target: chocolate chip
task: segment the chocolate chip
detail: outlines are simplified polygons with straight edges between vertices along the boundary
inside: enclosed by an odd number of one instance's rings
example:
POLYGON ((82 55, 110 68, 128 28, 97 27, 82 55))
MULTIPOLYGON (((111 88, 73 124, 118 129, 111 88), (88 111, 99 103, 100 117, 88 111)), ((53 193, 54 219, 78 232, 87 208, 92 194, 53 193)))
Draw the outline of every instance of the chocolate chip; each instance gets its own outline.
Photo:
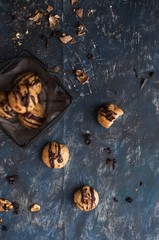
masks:
POLYGON ((118 199, 115 197, 113 198, 114 202, 118 202, 118 199))
POLYGON ((108 154, 112 154, 110 153, 112 152, 110 147, 108 147, 104 150, 106 150, 108 154))
POLYGON ((134 68, 133 67, 134 74, 135 72, 135 77, 138 78, 137 70, 134 68))
POLYGON ((9 175, 11 176, 6 176, 6 180, 7 180, 9 184, 15 184, 18 177, 17 175, 9 175))
POLYGON ((108 164, 112 166, 113 170, 115 169, 116 161, 116 159, 107 158, 106 160, 106 164, 108 164))
POLYGON ((18 215, 19 211, 18 213, 18 210, 14 210, 13 213, 14 216, 18 215))
POLYGON ((142 186, 143 184, 143 182, 141 180, 139 183, 139 186, 142 186))
POLYGON ((19 208, 19 204, 16 202, 12 202, 13 208, 16 210, 20 209, 19 208))
POLYGON ((92 53, 88 53, 90 54, 87 54, 87 58, 90 60, 94 59, 93 58, 93 54, 92 53))
POLYGON ((149 73, 148 71, 148 76, 151 77, 152 77, 154 73, 155 72, 151 71, 149 73))
POLYGON ((6 226, 4 224, 1 228, 2 231, 7 231, 8 230, 6 226))
POLYGON ((92 139, 92 138, 90 133, 85 133, 84 136, 85 140, 85 144, 88 145, 91 143, 92 139))
POLYGON ((126 197, 125 200, 126 202, 130 203, 134 200, 130 197, 126 197))
POLYGON ((50 37, 60 37, 61 36, 61 32, 57 30, 55 30, 51 32, 50 37))

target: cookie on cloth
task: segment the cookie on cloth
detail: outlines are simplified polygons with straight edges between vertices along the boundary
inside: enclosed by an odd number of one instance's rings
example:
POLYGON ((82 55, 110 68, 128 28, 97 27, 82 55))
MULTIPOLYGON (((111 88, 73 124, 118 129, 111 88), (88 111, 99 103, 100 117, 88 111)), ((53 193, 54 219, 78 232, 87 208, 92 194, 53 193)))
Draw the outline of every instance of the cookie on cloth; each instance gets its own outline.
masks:
POLYGON ((15 85, 10 91, 8 95, 8 100, 10 105, 15 112, 19 113, 23 113, 30 112, 34 109, 38 102, 38 97, 34 90, 26 85, 15 85))
POLYGON ((40 127, 43 123, 45 119, 45 111, 43 107, 39 102, 34 109, 30 112, 27 112, 23 114, 18 114, 18 118, 22 125, 27 128, 36 128, 40 127))
POLYGON ((63 168, 67 163, 69 159, 69 151, 67 147, 67 146, 64 145, 53 141, 54 142, 49 142, 44 148, 42 154, 42 159, 45 165, 50 168, 63 168))
POLYGON ((39 94, 41 92, 42 88, 42 83, 40 78, 37 74, 30 72, 25 72, 23 73, 17 77, 15 81, 18 86, 20 87, 21 85, 25 85, 34 90, 36 94, 39 94))
POLYGON ((113 104, 106 104, 102 106, 99 109, 97 118, 99 123, 104 127, 107 128, 109 128, 120 115, 121 117, 124 113, 122 109, 121 109, 117 106, 113 104))
POLYGON ((75 192, 74 197, 74 202, 77 208, 78 208, 83 211, 90 211, 97 207, 97 206, 99 202, 99 196, 97 192, 90 186, 83 186, 83 187, 79 189, 79 190, 75 192))
POLYGON ((15 114, 15 113, 9 104, 7 100, 7 97, 5 92, 0 91, 0 117, 7 119, 11 119, 15 114))

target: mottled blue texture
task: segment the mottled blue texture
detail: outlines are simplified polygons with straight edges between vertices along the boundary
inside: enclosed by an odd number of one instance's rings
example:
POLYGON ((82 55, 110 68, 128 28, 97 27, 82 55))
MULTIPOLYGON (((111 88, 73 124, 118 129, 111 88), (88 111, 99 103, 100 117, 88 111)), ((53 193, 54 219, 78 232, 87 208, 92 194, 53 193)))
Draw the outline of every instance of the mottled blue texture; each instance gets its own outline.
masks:
POLYGON ((84 7, 84 17, 81 21, 87 28, 86 34, 82 37, 76 36, 76 26, 79 20, 73 12, 74 7, 69 4, 69 0, 48 1, 54 6, 53 14, 58 14, 62 18, 60 29, 66 33, 76 37, 77 42, 73 45, 62 45, 56 37, 48 40, 48 49, 45 48, 44 43, 40 38, 41 34, 50 34, 45 22, 39 26, 31 25, 28 19, 37 9, 43 10, 47 4, 47 1, 8 1, 0 0, 0 7, 0 37, 1 61, 15 56, 24 49, 28 50, 50 67, 57 65, 62 66, 62 72, 56 75, 62 79, 65 86, 75 98, 70 108, 55 126, 51 126, 35 143, 27 149, 21 149, 0 131, 1 160, 0 165, 0 196, 12 201, 17 201, 20 205, 20 211, 18 216, 14 216, 10 213, 1 213, 4 223, 8 228, 8 232, 0 231, 0 239, 15 240, 93 240, 97 239, 104 240, 159 240, 159 193, 158 189, 159 175, 159 152, 158 148, 159 114, 159 70, 158 66, 159 60, 158 32, 159 16, 159 4, 157 0, 111 0, 92 1, 80 0, 76 7, 84 7), (70 162, 63 170, 50 170, 41 162, 41 152, 45 144, 52 139, 67 144, 70 150, 70 162), (89 184, 98 191, 100 199, 99 207, 90 213, 84 213, 75 208, 73 204, 73 192, 83 184, 89 184), (111 129, 103 129, 96 120, 97 110, 100 105, 106 102, 111 102, 120 106, 125 112, 124 116, 115 122, 111 129), (73 69, 81 68, 87 72, 90 77, 89 84, 82 85, 74 78, 73 69), (148 81, 142 90, 140 90, 140 78, 149 71, 154 71, 154 75, 148 81), (19 178, 15 186, 8 185, 4 177, 9 174, 18 174, 19 178), (41 211, 37 213, 30 213, 27 208, 34 202, 41 204, 41 211), (90 145, 85 145, 83 135, 87 130, 91 132, 93 139, 90 145), (116 158, 117 164, 114 171, 105 161, 107 157, 116 158), (29 33, 19 40, 22 45, 18 45, 18 40, 12 39, 18 31, 23 34, 28 29, 29 33), (86 14, 88 8, 93 8, 93 14, 88 18, 86 14), (134 198, 132 204, 125 202, 127 196, 134 198), (113 153, 109 156, 104 149, 109 146, 113 153), (93 60, 87 60, 87 53, 93 53, 93 60), (135 78, 134 67, 137 71, 139 78, 135 78), (12 21, 11 14, 16 16, 16 20, 12 21), (119 202, 113 202, 113 197, 117 198, 119 202), (23 6, 27 6, 24 12, 23 6), (141 180, 143 185, 139 186, 141 180))

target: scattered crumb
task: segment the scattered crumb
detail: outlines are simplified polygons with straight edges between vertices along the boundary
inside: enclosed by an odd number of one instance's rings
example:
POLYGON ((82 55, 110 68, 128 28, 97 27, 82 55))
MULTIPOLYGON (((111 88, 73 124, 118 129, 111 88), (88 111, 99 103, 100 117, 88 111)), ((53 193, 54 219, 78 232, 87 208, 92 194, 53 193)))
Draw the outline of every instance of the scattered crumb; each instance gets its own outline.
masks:
POLYGON ((79 1, 77 0, 70 0, 70 4, 73 5, 77 3, 79 1))
POLYGON ((39 20, 43 17, 43 13, 38 12, 36 13, 34 14, 36 15, 29 17, 29 20, 37 23, 38 21, 39 23, 39 20))
POLYGON ((89 17, 94 11, 93 10, 89 8, 87 11, 87 16, 89 17))
POLYGON ((18 39, 22 39, 23 37, 23 35, 22 34, 18 32, 17 34, 16 32, 16 38, 18 39))
POLYGON ((92 139, 92 137, 90 133, 88 132, 87 131, 84 135, 85 144, 88 145, 91 143, 92 139))
POLYGON ((77 27, 77 35, 80 36, 84 35, 85 33, 85 28, 83 24, 79 23, 77 27))
POLYGON ((89 79, 89 76, 82 70, 78 70, 80 69, 76 70, 76 72, 75 73, 78 81, 83 84, 87 83, 89 79))
POLYGON ((59 20, 60 16, 56 15, 55 16, 51 15, 49 17, 49 27, 53 29, 58 27, 59 25, 59 20))
POLYGON ((47 7, 47 11, 48 13, 52 11, 54 8, 53 6, 49 5, 47 7))
POLYGON ((25 34, 29 34, 29 32, 30 31, 26 30, 25 34))
POLYGON ((134 200, 130 197, 126 197, 125 200, 126 202, 130 203, 134 200))
POLYGON ((80 17, 78 18, 83 18, 83 8, 80 8, 72 10, 75 12, 76 16, 80 17))
POLYGON ((62 43, 65 44, 66 44, 72 40, 72 36, 70 35, 66 35, 64 36, 63 36, 59 38, 62 43))
POLYGON ((33 204, 30 208, 31 213, 32 212, 36 212, 40 211, 41 208, 40 205, 36 204, 33 204))
POLYGON ((52 68, 52 71, 56 73, 60 72, 61 71, 61 67, 60 66, 56 66, 52 68))
POLYGON ((4 221, 2 220, 4 219, 0 218, 0 224, 4 221))
POLYGON ((139 186, 142 186, 143 184, 143 182, 141 180, 139 183, 139 186))

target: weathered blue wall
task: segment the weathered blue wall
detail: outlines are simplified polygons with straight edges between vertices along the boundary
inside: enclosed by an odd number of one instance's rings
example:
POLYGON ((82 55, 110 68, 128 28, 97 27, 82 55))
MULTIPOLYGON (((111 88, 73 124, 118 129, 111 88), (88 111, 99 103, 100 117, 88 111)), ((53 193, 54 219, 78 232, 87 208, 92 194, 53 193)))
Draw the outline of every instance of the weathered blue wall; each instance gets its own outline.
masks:
POLYGON ((55 7, 53 13, 62 16, 60 30, 75 36, 78 43, 71 45, 62 45, 55 37, 48 40, 48 46, 46 50, 44 42, 40 37, 43 33, 46 37, 50 33, 44 21, 40 26, 31 25, 28 17, 34 14, 35 9, 45 9, 48 1, 8 1, 0 0, 0 39, 1 61, 16 56, 24 49, 28 50, 50 67, 57 65, 62 66, 62 72, 57 75, 63 82, 75 99, 69 110, 55 126, 51 126, 43 135, 27 149, 21 149, 1 131, 0 136, 1 155, 0 166, 0 196, 12 201, 17 201, 20 205, 19 216, 14 216, 10 213, 4 213, 0 215, 3 219, 3 224, 8 227, 8 231, 0 231, 0 239, 15 240, 93 240, 97 239, 104 240, 159 240, 159 193, 158 189, 159 175, 159 152, 158 148, 159 116, 159 47, 158 43, 159 37, 158 31, 159 19, 159 2, 155 0, 109 0, 92 1, 80 0, 77 6, 83 7, 85 12, 91 7, 94 11, 90 17, 84 17, 81 21, 87 28, 86 34, 82 37, 76 37, 76 28, 78 20, 72 11, 73 7, 69 4, 69 0, 48 2, 55 7), (55 140, 67 144, 70 150, 70 162, 63 170, 52 170, 45 167, 41 161, 41 152, 44 145, 51 140, 55 140), (84 213, 75 208, 72 201, 74 190, 84 184, 89 184, 97 190, 100 198, 100 203, 96 210, 89 213, 84 213), (126 114, 109 129, 104 129, 97 123, 96 116, 98 107, 104 102, 111 102, 120 106, 126 114), (81 68, 86 71, 90 77, 90 89, 87 84, 82 86, 76 79, 72 71, 77 68, 81 68), (14 186, 10 185, 5 181, 5 176, 11 174, 18 174, 19 178, 14 186), (35 214, 28 212, 28 207, 35 202, 41 204, 41 211, 35 214), (149 71, 153 71, 154 75, 149 79, 142 90, 140 90, 140 79, 147 76, 149 71), (85 145, 83 135, 89 129, 93 139, 90 145, 85 145), (115 158, 117 163, 114 171, 106 162, 107 157, 115 158), (19 41, 23 45, 18 45, 18 40, 12 39, 18 31, 24 35, 19 41), (93 60, 86 59, 88 52, 93 54, 93 60), (112 152, 109 156, 104 148, 111 147, 112 152), (134 200, 130 203, 125 201, 125 197, 130 197, 134 200), (136 78, 133 68, 137 70, 138 78, 136 78), (118 202, 113 201, 114 197, 118 198, 118 202), (30 34, 25 34, 27 29, 30 34), (139 182, 143 183, 140 187, 139 182))

